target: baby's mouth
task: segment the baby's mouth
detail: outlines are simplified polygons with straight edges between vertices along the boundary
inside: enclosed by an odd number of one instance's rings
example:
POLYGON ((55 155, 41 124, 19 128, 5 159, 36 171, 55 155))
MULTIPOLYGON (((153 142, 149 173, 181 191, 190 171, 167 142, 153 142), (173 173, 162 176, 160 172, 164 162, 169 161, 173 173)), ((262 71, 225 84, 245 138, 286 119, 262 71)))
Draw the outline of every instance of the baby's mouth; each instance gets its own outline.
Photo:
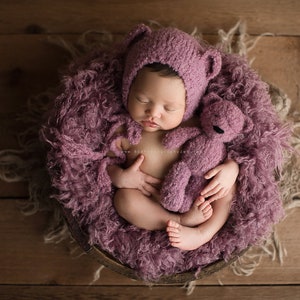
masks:
POLYGON ((153 122, 149 120, 144 120, 140 123, 142 123, 144 127, 156 128, 160 126, 154 122, 153 122))

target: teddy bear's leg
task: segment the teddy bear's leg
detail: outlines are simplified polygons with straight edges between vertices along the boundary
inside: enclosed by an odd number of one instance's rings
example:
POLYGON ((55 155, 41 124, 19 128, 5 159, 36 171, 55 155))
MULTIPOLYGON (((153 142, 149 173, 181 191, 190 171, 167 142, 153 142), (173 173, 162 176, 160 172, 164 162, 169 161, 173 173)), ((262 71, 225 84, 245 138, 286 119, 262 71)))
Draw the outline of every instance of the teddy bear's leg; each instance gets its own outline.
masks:
POLYGON ((184 206, 185 196, 185 190, 191 176, 191 172, 187 165, 183 162, 178 162, 173 165, 166 177, 163 183, 161 190, 161 203, 163 207, 171 211, 180 212, 184 212, 180 209, 184 206))

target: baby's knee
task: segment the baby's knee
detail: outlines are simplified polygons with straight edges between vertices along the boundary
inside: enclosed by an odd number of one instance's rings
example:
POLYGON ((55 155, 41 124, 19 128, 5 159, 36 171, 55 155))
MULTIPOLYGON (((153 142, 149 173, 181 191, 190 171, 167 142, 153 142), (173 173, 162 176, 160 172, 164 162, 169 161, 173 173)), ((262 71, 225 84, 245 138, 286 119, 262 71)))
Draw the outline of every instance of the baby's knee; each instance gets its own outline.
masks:
POLYGON ((233 186, 227 194, 221 198, 213 202, 212 203, 213 209, 220 205, 225 206, 223 205, 231 207, 233 200, 235 196, 236 190, 236 184, 233 185, 233 186))
POLYGON ((235 183, 230 190, 226 196, 222 199, 224 203, 226 203, 230 205, 231 205, 233 200, 236 193, 236 183, 235 183))
POLYGON ((134 197, 132 197, 132 196, 129 189, 118 189, 114 197, 114 206, 119 215, 123 217, 126 217, 130 211, 132 211, 134 203, 134 197))
POLYGON ((237 185, 235 182, 234 184, 231 188, 228 194, 229 201, 231 202, 235 196, 236 194, 237 189, 237 185))

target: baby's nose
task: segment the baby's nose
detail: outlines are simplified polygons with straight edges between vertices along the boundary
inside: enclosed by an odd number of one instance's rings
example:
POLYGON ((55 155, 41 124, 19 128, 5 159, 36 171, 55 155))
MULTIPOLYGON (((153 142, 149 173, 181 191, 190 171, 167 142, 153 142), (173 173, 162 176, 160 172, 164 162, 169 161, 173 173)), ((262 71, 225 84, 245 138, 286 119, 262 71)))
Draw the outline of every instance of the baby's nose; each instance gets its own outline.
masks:
POLYGON ((161 116, 161 109, 160 107, 156 105, 152 105, 152 106, 148 108, 146 112, 148 112, 146 113, 152 117, 160 118, 161 116))

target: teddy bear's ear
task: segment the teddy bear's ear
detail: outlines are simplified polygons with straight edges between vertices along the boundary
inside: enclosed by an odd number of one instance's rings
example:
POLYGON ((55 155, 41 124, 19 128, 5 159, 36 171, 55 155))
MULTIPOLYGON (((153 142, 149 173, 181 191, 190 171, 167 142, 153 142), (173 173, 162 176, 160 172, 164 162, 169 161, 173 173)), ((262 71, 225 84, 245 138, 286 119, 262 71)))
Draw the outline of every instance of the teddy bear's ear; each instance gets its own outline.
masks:
POLYGON ((140 40, 145 36, 149 35, 151 32, 151 28, 143 24, 139 24, 131 30, 127 35, 122 43, 122 46, 125 51, 129 48, 134 44, 140 40))
POLYGON ((206 73, 207 80, 211 80, 213 78, 218 75, 221 69, 222 61, 220 52, 215 49, 209 49, 202 55, 201 60, 203 65, 204 65, 206 73))
POLYGON ((224 100, 221 97, 216 94, 212 92, 213 93, 210 93, 204 96, 202 102, 205 105, 209 105, 217 102, 221 102, 224 100))
POLYGON ((245 119, 243 130, 244 133, 248 133, 251 132, 254 126, 253 122, 252 121, 250 118, 246 116, 245 119))

